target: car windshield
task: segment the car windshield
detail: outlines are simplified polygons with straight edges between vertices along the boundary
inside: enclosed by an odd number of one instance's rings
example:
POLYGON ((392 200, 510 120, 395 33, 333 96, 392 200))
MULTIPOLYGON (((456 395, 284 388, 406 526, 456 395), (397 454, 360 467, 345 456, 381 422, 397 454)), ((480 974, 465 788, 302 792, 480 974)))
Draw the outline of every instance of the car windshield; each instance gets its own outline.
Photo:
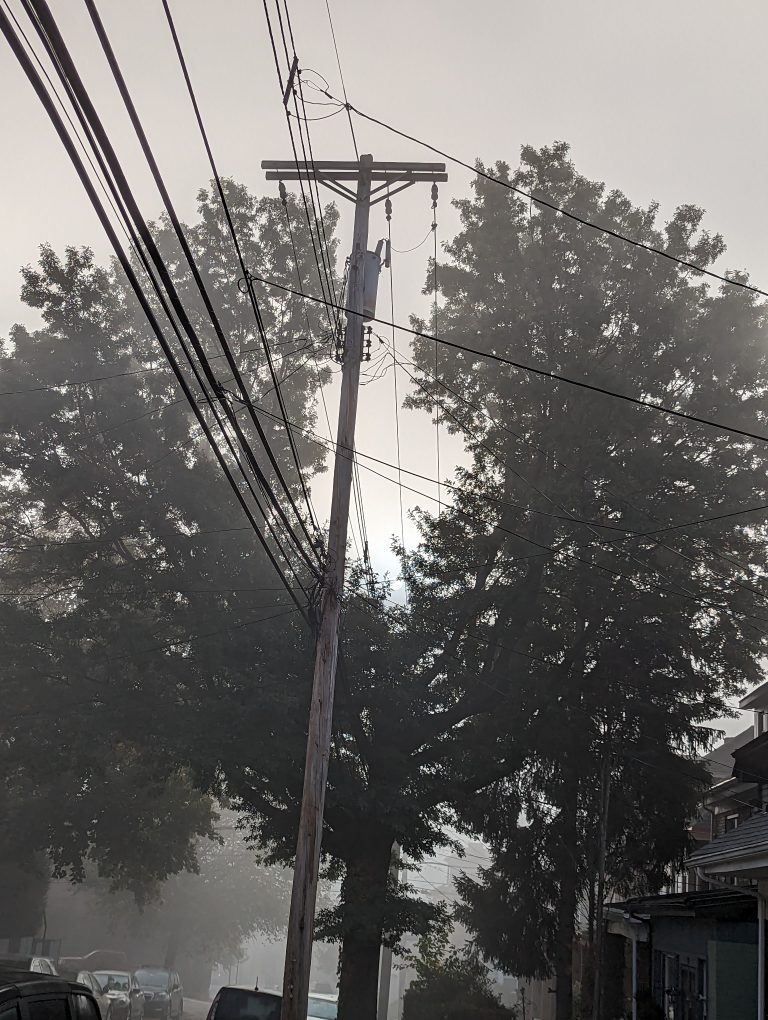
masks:
POLYGON ((266 993, 241 989, 228 988, 221 991, 215 1014, 215 1020, 279 1020, 281 1003, 280 996, 266 993))
POLYGON ((151 968, 143 968, 135 971, 135 976, 140 985, 155 988, 166 988, 169 983, 169 972, 163 969, 151 968))
POLYGON ((130 980, 129 975, 124 973, 117 973, 111 972, 99 971, 94 973, 96 978, 103 989, 125 992, 129 992, 130 980))
POLYGON ((310 995, 308 1005, 308 1017, 318 1020, 336 1020, 338 1005, 336 1001, 318 998, 314 996, 310 995))

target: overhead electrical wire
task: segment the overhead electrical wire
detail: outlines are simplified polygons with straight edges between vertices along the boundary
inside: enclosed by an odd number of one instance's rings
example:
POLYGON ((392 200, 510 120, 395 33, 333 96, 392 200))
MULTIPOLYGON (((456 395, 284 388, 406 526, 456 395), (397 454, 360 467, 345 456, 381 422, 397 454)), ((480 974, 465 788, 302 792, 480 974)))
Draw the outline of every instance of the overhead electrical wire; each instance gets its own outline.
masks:
MULTIPOLYGON (((490 424, 513 437, 519 442, 527 445, 546 456, 553 457, 555 462, 569 472, 575 471, 570 465, 558 457, 552 449, 543 447, 532 440, 511 429, 494 418, 486 411, 440 379, 436 379, 423 365, 419 366, 400 355, 399 359, 403 367, 407 364, 431 377, 436 383, 466 406, 486 419, 490 424)), ((743 563, 724 553, 704 540, 700 538, 691 540, 700 543, 716 557, 732 564, 748 575, 751 569, 743 563)), ((639 507, 624 496, 606 488, 606 493, 612 495, 627 506, 644 516, 661 523, 659 518, 649 510, 639 507)), ((466 423, 455 417, 443 406, 444 412, 450 415, 459 427, 483 449, 496 458, 496 452, 478 440, 474 434, 468 430, 466 423)), ((515 469, 510 469, 551 504, 558 506, 546 493, 515 469)), ((761 504, 742 511, 736 511, 735 515, 768 508, 768 504, 761 504)), ((415 384, 426 391, 424 385, 411 374, 407 373, 415 384)), ((686 556, 679 551, 663 544, 660 546, 678 555, 686 556)), ((392 341, 393 357, 397 358, 398 352, 392 341)), ((749 586, 739 585, 762 595, 764 594, 749 586)), ((587 476, 576 472, 580 480, 587 481, 587 476)), ((658 529, 647 534, 658 534, 663 532, 658 529)), ((380 341, 387 345, 386 341, 376 333, 380 341)), ((676 530, 678 526, 672 525, 668 530, 676 530)), ((707 518, 708 521, 717 518, 707 518)), ((734 583, 740 583, 731 578, 734 583)))
MULTIPOLYGON (((336 303, 335 285, 331 268, 331 256, 316 174, 307 182, 311 202, 307 203, 303 180, 299 180, 306 219, 322 291, 332 295, 336 303), (320 258, 318 258, 315 235, 320 249, 320 258), (309 211, 310 204, 314 212, 311 218, 309 211), (314 179, 314 194, 312 186, 314 179)), ((363 562, 368 576, 372 577, 369 555, 369 548, 358 471, 353 457, 353 482, 352 495, 357 517, 360 545, 357 549, 358 558, 363 562)), ((280 182, 280 198, 285 210, 299 285, 302 287, 298 256, 288 208, 287 197, 284 185, 280 182)), ((308 124, 306 128, 306 143, 301 123, 298 124, 299 140, 304 160, 304 167, 315 167, 308 124)), ((297 84, 291 87, 298 121, 307 120, 300 74, 297 70, 296 77, 297 84), (299 102, 304 110, 304 118, 299 113, 299 102)), ((282 81, 274 38, 266 0, 263 2, 280 84, 282 89, 282 81)), ((290 67, 291 61, 278 0, 275 0, 286 59, 290 67)), ((332 431, 321 380, 319 367, 316 361, 316 370, 331 441, 332 431)), ((333 321, 328 320, 337 344, 341 328, 340 315, 334 310, 333 321)), ((288 10, 286 4, 286 20, 288 24, 293 52, 293 66, 297 69, 298 64, 288 10)), ((297 169, 301 167, 289 118, 288 126, 297 169)), ((355 530, 350 521, 350 530, 353 542, 357 548, 355 530)), ((288 97, 287 85, 284 90, 284 102, 288 97)), ((286 115, 290 114, 286 104, 286 115)))
MULTIPOLYGON (((289 134, 294 157, 297 168, 301 165, 291 122, 288 112, 286 89, 280 65, 277 46, 268 5, 268 0, 263 0, 263 6, 281 94, 284 103, 289 134)), ((325 297, 330 291, 326 291, 325 262, 321 267, 321 257, 316 243, 303 179, 299 178, 300 191, 309 232, 309 236, 321 290, 325 297)), ((338 327, 338 313, 329 307, 325 308, 326 313, 331 330, 334 334, 338 327)), ((287 42, 283 30, 282 35, 290 74, 290 62, 287 49, 287 42)), ((282 28, 282 18, 280 14, 278 2, 278 11, 282 28)), ((299 106, 296 102, 296 113, 299 106)))
MULTIPOLYGON (((203 372, 215 394, 217 385, 198 338, 170 279, 168 272, 131 192, 122 169, 45 0, 23 0, 25 8, 68 94, 129 229, 142 263, 175 335, 222 433, 226 444, 286 562, 291 563, 271 521, 265 512, 241 463, 215 404, 177 326, 166 299, 135 232, 140 236, 177 316, 199 358, 203 372)), ((241 448, 256 476, 263 493, 272 503, 302 557, 312 570, 311 565, 245 439, 236 420, 232 421, 227 405, 218 396, 225 414, 237 433, 241 448)), ((168 196, 166 203, 193 272, 196 268, 168 196)), ((157 169, 139 124, 136 128, 152 170, 157 169)), ((129 113, 135 113, 125 92, 121 89, 129 113)), ((157 170, 156 178, 159 189, 164 196, 164 186, 157 170)), ((115 76, 118 85, 123 84, 118 70, 115 76)))
MULTIPOLYGON (((84 0, 99 40, 156 185, 159 191, 207 312, 230 369, 235 377, 244 400, 249 401, 249 394, 209 295, 147 138, 97 9, 94 0, 84 0)), ((139 231, 152 256, 175 311, 191 340, 214 394, 219 384, 207 364, 207 358, 192 328, 183 306, 175 295, 170 279, 161 261, 154 255, 155 249, 146 226, 139 231)), ((254 413, 251 419, 281 487, 313 552, 316 552, 313 539, 295 502, 268 440, 254 413)), ((219 178, 180 50, 177 45, 177 50, 214 175, 238 256, 240 250, 219 178)), ((292 530, 254 457, 249 457, 253 469, 272 498, 272 503, 290 534, 292 530)), ((271 358, 258 307, 253 308, 269 365, 271 358)), ((247 439, 238 431, 238 438, 247 455, 247 439)), ((302 473, 298 473, 305 493, 302 473)), ((300 542, 294 537, 295 544, 303 549, 300 542)), ((170 10, 163 4, 170 20, 170 10)))
MULTIPOLYGON (((644 585, 650 585, 657 590, 696 603, 704 608, 712 608, 738 619, 768 623, 768 618, 733 609, 708 597, 685 590, 677 581, 671 580, 669 584, 677 584, 681 590, 674 589, 652 580, 643 580, 638 584, 636 579, 603 564, 583 559, 575 554, 582 546, 560 548, 536 540, 497 523, 495 529, 541 549, 544 553, 519 555, 511 561, 510 566, 514 566, 518 561, 549 554, 569 559, 583 567, 603 572, 618 579, 630 582, 637 592, 644 585)), ((455 504, 453 509, 464 518, 485 527, 489 524, 455 504)), ((326 446, 327 440, 295 423, 296 429, 304 432, 312 441, 326 446)), ((398 484, 398 480, 376 470, 367 464, 361 464, 364 469, 393 484, 398 484)), ((436 497, 400 482, 404 489, 424 498, 436 501, 436 497)), ((397 466, 370 455, 358 454, 364 458, 392 468, 397 466)), ((403 469, 404 473, 415 475, 433 483, 436 479, 403 469)), ((657 568, 639 561, 640 565, 646 570, 661 574, 657 568)), ((640 536, 644 533, 623 536, 619 541, 640 536)), ((715 594, 725 597, 729 594, 716 590, 715 594)), ((579 523, 571 518, 565 517, 569 523, 579 523)), ((768 634, 748 623, 766 637, 768 634)), ((521 508, 529 512, 538 512, 529 508, 521 508)), ((275 417, 265 410, 266 416, 275 417)))
MULTIPOLYGON (((163 6, 179 62, 214 179, 241 270, 246 281, 247 291, 262 342, 273 385, 283 418, 288 416, 278 378, 276 374, 268 340, 260 311, 246 265, 222 182, 212 151, 173 18, 167 0, 163 0, 163 6)), ((285 426, 298 477, 311 522, 315 531, 315 543, 320 542, 319 526, 304 477, 303 466, 290 430, 285 426)), ((245 399, 249 401, 249 393, 238 376, 238 385, 245 399)), ((251 414, 252 419, 255 424, 255 414, 251 414)), ((304 529, 311 544, 311 539, 304 529)))
MULTIPOLYGON (((490 646, 499 651, 505 651, 543 665, 554 670, 561 670, 561 664, 507 645, 498 643, 495 639, 476 634, 462 627, 465 638, 490 646)), ((646 698, 661 695, 665 692, 654 691, 646 685, 637 685, 611 678, 610 685, 627 691, 634 697, 640 696, 646 698)), ((501 696, 506 700, 511 700, 510 692, 502 690, 489 682, 482 676, 476 675, 474 681, 501 696)), ((717 764, 730 768, 734 765, 715 758, 709 754, 699 762, 704 766, 708 763, 717 764)), ((383 610, 379 602, 372 599, 363 592, 358 591, 354 593, 378 611, 383 610)), ((441 630, 445 627, 445 621, 424 615, 427 621, 437 624, 441 630)), ((461 664, 463 660, 457 655, 444 651, 440 653, 461 664)), ((669 744, 661 741, 652 741, 659 746, 678 754, 669 744)), ((398 609, 404 608, 389 598, 384 598, 398 609)), ((763 779, 757 773, 746 773, 757 779, 763 779)), ((737 711, 744 713, 749 710, 737 709, 737 711)), ((384 612, 394 613, 394 608, 384 612)), ((688 704, 691 709, 697 706, 688 704)))
MULTIPOLYGON (((438 334, 438 292, 437 269, 437 254, 438 250, 436 213, 438 193, 438 185, 434 182, 431 189, 432 197, 432 228, 434 248, 432 271, 433 308, 433 319, 432 332, 436 338, 438 334)), ((438 520, 441 514, 441 495, 440 482, 441 476, 440 453, 440 402, 436 400, 433 406, 435 415, 436 443, 437 485, 438 509, 438 520)), ((434 376, 438 381, 440 376, 439 369, 439 350, 437 340, 434 342, 434 376)))
MULTIPOLYGON (((594 530, 599 527, 625 532, 637 538, 642 534, 633 529, 614 526, 596 521, 587 521, 568 511, 558 503, 520 471, 507 463, 505 459, 495 450, 479 439, 476 435, 466 424, 444 405, 441 405, 445 414, 476 444, 552 505, 563 511, 562 515, 554 514, 529 507, 525 512, 538 514, 560 520, 583 524, 591 530, 596 538, 596 543, 581 544, 580 548, 586 548, 597 543, 611 551, 616 551, 632 560, 646 570, 650 569, 666 577, 658 568, 644 562, 616 547, 623 541, 615 542, 606 539, 594 530)), ((710 565, 708 569, 737 587, 768 600, 768 594, 710 565)), ((421 389, 434 401, 436 396, 423 384, 400 362, 402 368, 414 384, 421 389)), ((657 540, 657 545, 674 555, 694 563, 698 562, 685 553, 657 540)), ((446 482, 447 487, 462 492, 458 487, 446 482)), ((739 568, 749 573, 743 564, 735 563, 739 568)), ((399 362, 396 354, 393 350, 393 360, 399 362)), ((485 498, 495 501, 493 497, 486 496, 485 498)), ((433 376, 436 382, 441 383, 433 376)))
POLYGON ((346 100, 342 101, 331 94, 329 90, 317 89, 331 100, 335 101, 352 113, 430 151, 484 179, 517 194, 542 207, 582 225, 669 261, 684 268, 716 280, 727 285, 737 287, 768 298, 768 291, 729 276, 719 274, 650 244, 637 240, 611 228, 601 225, 546 198, 535 194, 506 181, 439 148, 414 135, 409 134, 382 120, 360 110, 346 100))
MULTIPOLYGON (((396 452, 397 458, 400 531, 402 556, 401 561, 401 572, 403 576, 403 583, 406 584, 406 558, 404 524, 404 505, 402 485, 401 458, 400 419, 399 413, 400 408, 397 373, 397 362, 393 355, 393 385, 395 424, 396 452)), ((385 210, 387 226, 387 241, 389 252, 388 265, 389 277, 390 317, 394 323, 395 317, 393 266, 391 254, 392 250, 391 237, 392 204, 388 188, 385 203, 385 210)), ((392 340, 393 346, 395 341, 395 330, 393 326, 392 331, 392 340)), ((407 598, 407 584, 406 586, 406 600, 407 598)))
POLYGON ((344 96, 344 105, 346 109, 349 121, 350 130, 355 151, 356 158, 359 163, 359 152, 347 96, 346 88, 335 30, 330 5, 330 0, 325 0, 326 7, 339 74, 342 92, 344 96))
MULTIPOLYGON (((72 163, 134 292, 187 400, 192 408, 221 468, 269 559, 287 590, 292 590, 278 561, 270 548, 221 451, 178 363, 128 258, 125 254, 115 231, 62 120, 43 83, 4 12, 0 8, 0 27, 11 49, 42 104, 72 163)), ((303 607, 294 594, 291 595, 296 605, 304 615, 303 607)), ((28 13, 35 18, 36 10, 27 7, 28 13)))
POLYGON ((391 250, 399 254, 408 254, 417 250, 423 246, 429 238, 433 232, 431 225, 428 231, 422 240, 412 247, 405 249, 398 249, 392 246, 391 250))
MULTIPOLYGON (((308 183, 315 220, 315 227, 320 243, 323 264, 327 267, 326 276, 328 287, 336 302, 335 284, 331 270, 331 257, 316 169, 309 125, 306 122, 306 146, 304 140, 302 127, 300 122, 299 129, 300 142, 305 163, 307 166, 307 153, 313 171, 308 183)), ((364 569, 373 591, 375 586, 375 578, 370 558, 370 549, 363 497, 358 465, 353 452, 352 459, 353 478, 352 495, 358 524, 364 569)), ((298 118, 298 104, 300 103, 304 116, 298 119, 308 122, 302 84, 301 70, 298 66, 298 59, 287 0, 284 4, 286 22, 289 31, 291 48, 296 74, 293 96, 298 118)), ((337 332, 341 330, 340 318, 337 314, 336 321, 337 332)), ((287 58, 288 50, 284 34, 283 38, 287 58)), ((277 5, 279 14, 279 0, 275 0, 277 5)), ((282 19, 279 18, 282 32, 282 19)))
MULTIPOLYGON (((665 405, 612 390, 584 380, 578 380, 538 366, 526 364, 494 353, 473 348, 444 338, 436 337, 426 332, 373 316, 370 320, 385 326, 394 327, 399 330, 425 340, 438 343, 455 350, 512 367, 525 372, 633 404, 648 408, 662 414, 704 425, 720 431, 767 443, 768 435, 750 431, 707 418, 676 410, 665 405)), ((253 278, 266 285, 290 292, 310 301, 322 304, 324 300, 313 295, 302 293, 270 279, 253 274, 253 278)), ((341 310, 345 312, 350 310, 340 305, 341 310)))

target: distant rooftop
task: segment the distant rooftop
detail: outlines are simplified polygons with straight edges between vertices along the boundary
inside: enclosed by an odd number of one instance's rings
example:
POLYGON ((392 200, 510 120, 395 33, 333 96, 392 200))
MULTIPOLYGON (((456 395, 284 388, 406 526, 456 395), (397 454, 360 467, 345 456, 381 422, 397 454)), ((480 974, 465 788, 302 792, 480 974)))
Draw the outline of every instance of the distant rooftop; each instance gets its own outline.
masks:
POLYGON ((768 852, 768 814, 760 813, 754 815, 735 828, 724 833, 706 845, 693 852, 688 859, 688 865, 697 867, 718 864, 724 864, 736 860, 741 860, 759 855, 765 856, 768 852))
POLYGON ((757 687, 742 698, 739 703, 740 709, 768 710, 768 681, 757 687))
POLYGON ((723 743, 718 746, 705 756, 703 760, 708 766, 714 784, 720 783, 731 777, 733 768, 733 752, 752 740, 754 735, 753 725, 749 725, 746 729, 731 737, 725 739, 723 743))

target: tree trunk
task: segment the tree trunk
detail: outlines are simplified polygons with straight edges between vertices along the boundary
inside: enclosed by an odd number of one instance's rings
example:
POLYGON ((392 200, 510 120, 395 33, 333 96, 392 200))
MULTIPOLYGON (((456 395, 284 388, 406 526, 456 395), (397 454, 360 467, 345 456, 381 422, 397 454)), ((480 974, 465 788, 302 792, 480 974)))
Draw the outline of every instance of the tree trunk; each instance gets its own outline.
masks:
POLYGON ((174 927, 169 934, 164 960, 164 969, 174 969, 178 952, 180 939, 178 929, 174 927))
POLYGON ((343 932, 340 959, 340 970, 338 1020, 376 1020, 377 1012, 379 965, 382 934, 382 917, 393 844, 393 838, 380 832, 363 836, 346 865, 346 873, 342 888, 343 916, 343 932))
POLYGON ((576 857, 578 850, 578 831, 577 824, 578 782, 567 784, 562 806, 560 833, 561 837, 561 852, 559 856, 560 892, 557 914, 557 938, 555 955, 556 999, 556 1020, 573 1020, 573 947, 579 882, 576 857))

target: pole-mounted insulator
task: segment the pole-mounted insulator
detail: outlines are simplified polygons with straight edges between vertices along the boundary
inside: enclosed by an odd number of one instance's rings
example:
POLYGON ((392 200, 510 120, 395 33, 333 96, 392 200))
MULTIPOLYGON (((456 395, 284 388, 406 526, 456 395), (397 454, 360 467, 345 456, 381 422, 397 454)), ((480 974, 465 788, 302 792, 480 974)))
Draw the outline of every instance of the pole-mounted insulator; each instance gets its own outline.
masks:
POLYGON ((432 208, 436 210, 438 199, 438 187, 437 183, 433 183, 431 187, 432 208))
POLYGON ((385 201, 385 210, 387 222, 391 220, 392 210, 392 204, 391 200, 388 196, 385 201))
POLYGON ((287 206, 287 193, 284 182, 281 179, 279 182, 279 194, 281 203, 285 206, 287 206))

